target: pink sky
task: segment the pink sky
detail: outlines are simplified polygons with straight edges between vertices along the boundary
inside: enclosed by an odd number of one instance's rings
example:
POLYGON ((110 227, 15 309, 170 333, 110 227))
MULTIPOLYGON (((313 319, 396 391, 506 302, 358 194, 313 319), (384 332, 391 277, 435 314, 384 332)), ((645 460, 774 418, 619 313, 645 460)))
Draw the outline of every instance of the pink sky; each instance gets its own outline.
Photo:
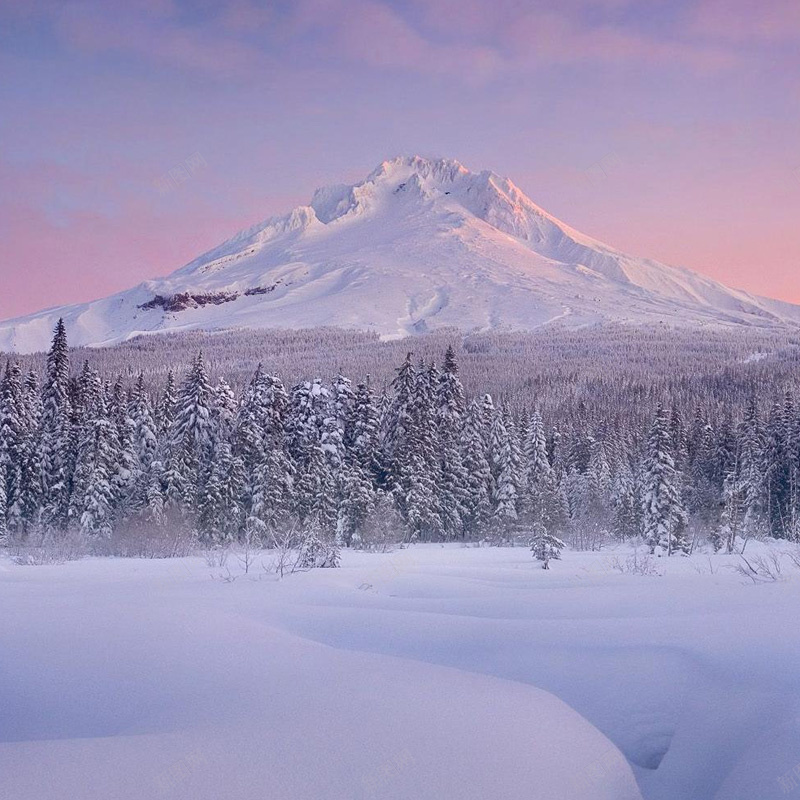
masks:
POLYGON ((800 235, 796 219, 800 203, 800 6, 793 0, 563 0, 559 3, 515 0, 295 0, 291 2, 135 0, 122 4, 0 0, 0 277, 0 318, 44 307, 94 298, 171 271, 245 226, 308 200, 317 185, 361 178, 385 157, 414 153, 457 158, 473 169, 492 169, 510 177, 541 206, 580 230, 626 251, 693 268, 735 286, 800 303, 800 235), (188 179, 163 192, 165 177, 189 161, 188 179))

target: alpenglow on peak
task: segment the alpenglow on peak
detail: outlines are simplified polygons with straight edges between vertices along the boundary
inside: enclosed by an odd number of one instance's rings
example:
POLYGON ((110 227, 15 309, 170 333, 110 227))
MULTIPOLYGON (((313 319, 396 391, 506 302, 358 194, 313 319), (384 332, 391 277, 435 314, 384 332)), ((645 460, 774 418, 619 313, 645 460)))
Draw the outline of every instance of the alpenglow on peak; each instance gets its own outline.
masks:
POLYGON ((539 207, 508 179, 490 171, 472 172, 456 160, 401 156, 382 162, 360 182, 319 188, 307 204, 246 229, 167 276, 92 302, 49 310, 0 323, 0 349, 25 353, 47 348, 56 319, 63 316, 73 345, 109 345, 142 334, 196 329, 341 327, 374 331, 384 337, 402 337, 445 327, 470 331, 538 329, 551 324, 581 326, 610 322, 620 324, 795 326, 800 323, 800 307, 735 290, 692 271, 628 255, 576 231, 539 207))

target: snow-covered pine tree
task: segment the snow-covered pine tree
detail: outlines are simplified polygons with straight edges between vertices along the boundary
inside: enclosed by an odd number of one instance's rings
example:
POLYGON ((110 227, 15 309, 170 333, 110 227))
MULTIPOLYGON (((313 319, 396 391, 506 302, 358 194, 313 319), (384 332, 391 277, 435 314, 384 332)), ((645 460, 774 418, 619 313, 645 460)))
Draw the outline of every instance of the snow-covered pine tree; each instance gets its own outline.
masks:
POLYGON ((340 430, 342 442, 346 443, 350 437, 348 426, 353 415, 353 411, 356 400, 356 395, 348 378, 339 373, 332 381, 330 394, 331 408, 331 415, 336 419, 340 430))
POLYGON ((211 442, 208 462, 206 466, 207 473, 203 481, 203 493, 200 499, 198 519, 198 530, 201 540, 213 545, 225 544, 233 540, 238 531, 238 522, 241 514, 238 505, 241 489, 241 471, 239 462, 234 458, 232 444, 237 409, 235 396, 232 389, 224 379, 220 378, 213 390, 211 414, 211 442))
POLYGON ((43 389, 39 441, 41 464, 42 507, 40 521, 46 531, 65 531, 68 523, 70 492, 70 477, 69 467, 72 459, 71 444, 71 426, 69 396, 70 362, 66 331, 63 320, 59 319, 55 329, 51 348, 47 358, 46 379, 43 389))
POLYGON ((40 516, 42 491, 42 470, 39 433, 41 414, 41 396, 36 375, 31 371, 25 377, 22 389, 22 419, 19 460, 16 471, 16 497, 7 510, 9 530, 16 533, 25 533, 38 522, 40 516))
MULTIPOLYGON (((492 409, 489 450, 489 460, 493 477, 493 519, 502 532, 506 532, 517 519, 517 500, 518 466, 515 462, 514 449, 503 412, 492 409)), ((491 398, 487 395, 484 399, 484 413, 488 409, 491 398)))
POLYGON ((541 562, 542 569, 549 570, 549 564, 551 560, 556 560, 560 559, 562 550, 565 546, 564 542, 556 536, 542 523, 537 522, 533 524, 531 547, 531 551, 536 559, 541 562))
POLYGON ((290 491, 296 473, 286 450, 285 419, 289 402, 285 388, 277 377, 266 375, 260 364, 242 398, 235 425, 233 454, 235 468, 241 472, 239 501, 240 529, 251 537, 256 530, 259 536, 266 536, 280 518, 290 510, 290 491))
POLYGON ((718 505, 719 489, 715 488, 716 456, 715 429, 703 417, 699 410, 693 428, 694 441, 690 456, 687 505, 689 511, 706 518, 713 516, 712 512, 718 505))
POLYGON ((210 456, 212 438, 211 423, 211 389, 202 354, 199 352, 185 378, 177 399, 174 418, 168 435, 170 444, 169 462, 164 475, 166 486, 165 500, 167 507, 182 513, 191 520, 196 517, 202 495, 204 478, 207 474, 207 466, 210 456))
POLYGON ((332 474, 337 482, 345 459, 344 428, 341 420, 336 416, 332 407, 323 419, 320 434, 320 443, 332 474))
POLYGON ((13 530, 13 514, 9 514, 17 501, 22 476, 21 472, 25 448, 25 414, 21 370, 18 363, 8 363, 0 385, 0 469, 2 473, 3 513, 0 517, 0 524, 7 528, 7 517, 12 516, 10 524, 13 530))
POLYGON ((166 510, 167 468, 170 463, 171 442, 169 437, 170 427, 174 418, 174 389, 172 373, 170 372, 157 409, 153 409, 142 379, 138 379, 131 400, 131 416, 134 422, 134 448, 139 461, 140 472, 139 483, 135 488, 130 510, 146 524, 159 527, 166 522, 166 510), (168 426, 162 429, 162 423, 168 426))
POLYGON ((532 415, 527 426, 527 433, 523 448, 525 471, 524 486, 525 494, 522 503, 526 518, 531 524, 542 523, 549 531, 566 525, 567 520, 557 496, 557 482, 555 472, 548 458, 546 437, 541 413, 537 408, 532 415))
POLYGON ((775 538, 791 538, 796 504, 796 478, 797 468, 792 459, 792 451, 793 407, 791 399, 788 395, 783 402, 777 401, 773 404, 767 425, 764 464, 764 479, 768 519, 771 535, 775 538))
POLYGON ((396 369, 396 375, 392 385, 392 393, 388 406, 382 416, 382 447, 381 460, 385 470, 385 486, 392 493, 397 508, 407 526, 412 537, 420 536, 421 521, 417 515, 417 503, 422 501, 422 493, 417 488, 418 481, 424 467, 416 435, 415 395, 417 380, 416 371, 412 360, 413 354, 409 352, 401 366, 396 369))
POLYGON ((375 482, 380 470, 377 461, 377 451, 379 427, 377 410, 368 382, 357 385, 349 406, 348 417, 345 422, 344 455, 340 479, 340 500, 337 523, 337 539, 345 546, 359 545, 361 541, 361 530, 375 506, 375 482))
POLYGON ((446 350, 436 389, 436 395, 437 417, 440 428, 451 428, 457 433, 460 429, 466 410, 464 391, 459 375, 459 369, 453 348, 450 344, 446 350))
POLYGON ((764 458, 764 437, 755 400, 751 399, 745 411, 744 417, 737 430, 737 448, 741 477, 746 493, 743 526, 743 537, 748 538, 763 532, 766 525, 765 512, 766 506, 764 484, 765 479, 764 458))
POLYGON ((129 399, 126 395, 121 379, 117 379, 110 394, 109 407, 109 417, 114 426, 117 443, 115 461, 112 477, 112 486, 114 493, 114 503, 123 515, 128 513, 134 489, 141 477, 140 465, 134 442, 135 424, 129 412, 129 399))
POLYGON ((492 482, 491 468, 487 459, 484 428, 484 415, 482 406, 477 400, 473 400, 468 407, 460 437, 460 448, 464 467, 468 476, 466 506, 467 514, 465 522, 467 532, 474 536, 482 536, 487 532, 492 513, 492 504, 491 500, 492 482))
POLYGON ((310 455, 311 449, 319 446, 324 420, 329 416, 330 406, 330 393, 319 378, 309 381, 305 381, 293 387, 290 394, 289 406, 286 418, 286 439, 289 452, 296 465, 302 469, 310 455))
POLYGON ((648 443, 648 453, 645 465, 643 503, 643 522, 644 534, 652 554, 659 548, 667 555, 679 553, 688 553, 689 545, 686 536, 687 517, 680 493, 680 485, 671 452, 671 440, 668 417, 663 407, 659 405, 651 427, 648 443))
POLYGON ((396 376, 392 383, 392 393, 390 397, 384 392, 382 400, 385 407, 380 414, 383 461, 390 469, 397 459, 397 451, 403 448, 410 437, 414 423, 414 395, 416 380, 416 371, 412 361, 413 353, 409 352, 401 366, 396 369, 396 376))
POLYGON ((338 468, 343 449, 335 419, 332 415, 330 392, 319 379, 299 384, 292 389, 287 417, 286 436, 288 447, 296 469, 296 480, 294 486, 294 511, 305 526, 318 525, 326 533, 333 534, 336 524, 338 496, 337 477, 333 471, 338 468), (323 435, 329 439, 323 444, 323 435))
POLYGON ((361 543, 361 531, 367 519, 375 506, 375 492, 373 484, 368 474, 354 457, 350 455, 345 462, 341 476, 340 499, 336 529, 336 539, 344 546, 355 546, 361 543))
POLYGON ((129 411, 133 426, 133 448, 137 458, 139 471, 143 473, 147 472, 158 449, 158 433, 149 394, 144 386, 144 375, 140 373, 137 379, 131 399, 129 411))
POLYGON ((326 532, 316 520, 311 520, 306 528, 299 560, 299 567, 303 569, 324 568, 338 568, 340 564, 340 556, 338 544, 332 541, 326 532))
POLYGON ((345 450, 351 461, 357 463, 362 471, 373 480, 378 478, 380 467, 378 463, 378 452, 380 429, 379 413, 368 379, 366 383, 357 384, 350 419, 346 425, 345 450))
POLYGON ((710 537, 715 551, 719 551, 724 548, 727 553, 733 553, 737 539, 744 533, 744 523, 747 505, 747 485, 743 479, 740 459, 736 455, 724 479, 722 491, 722 509, 718 525, 713 529, 710 537))
POLYGON ((176 386, 174 373, 171 369, 167 374, 167 378, 162 392, 155 409, 154 416, 158 439, 162 440, 168 437, 172 428, 177 400, 176 386))
POLYGON ((95 448, 94 443, 95 429, 97 422, 95 418, 101 408, 103 413, 102 425, 109 425, 103 385, 99 375, 85 362, 78 383, 76 399, 81 411, 74 427, 73 437, 76 449, 71 480, 69 519, 73 527, 82 528, 81 522, 94 473, 95 448))
POLYGON ((435 391, 438 381, 438 371, 433 364, 427 366, 421 360, 417 368, 415 384, 412 391, 412 415, 414 423, 408 444, 411 452, 405 484, 407 488, 404 499, 407 520, 413 536, 419 540, 438 541, 443 536, 444 528, 442 520, 439 488, 442 482, 440 453, 441 449, 435 414, 435 391), (416 465, 414 474, 410 475, 411 463, 416 465))
POLYGON ((525 470, 522 443, 519 433, 519 424, 512 414, 508 403, 504 402, 501 407, 501 413, 508 438, 513 479, 516 496, 515 503, 515 512, 519 515, 521 504, 521 495, 525 477, 525 470))
POLYGON ((0 547, 5 546, 8 540, 7 507, 7 502, 6 489, 7 483, 6 474, 6 465, 0 465, 0 547))
POLYGON ((99 391, 89 409, 83 426, 78 454, 76 460, 76 475, 82 476, 76 483, 79 493, 75 506, 80 509, 79 524, 81 532, 91 535, 106 537, 112 533, 115 495, 112 482, 116 466, 116 450, 118 443, 116 425, 109 417, 105 391, 99 391))
POLYGON ((634 470, 629 463, 623 462, 619 467, 614 476, 611 489, 612 522, 615 535, 620 539, 627 540, 638 536, 641 532, 642 504, 637 479, 634 470))
POLYGON ((304 527, 314 526, 326 535, 335 533, 337 518, 337 497, 335 480, 321 444, 306 444, 303 468, 299 472, 294 488, 294 510, 304 527))

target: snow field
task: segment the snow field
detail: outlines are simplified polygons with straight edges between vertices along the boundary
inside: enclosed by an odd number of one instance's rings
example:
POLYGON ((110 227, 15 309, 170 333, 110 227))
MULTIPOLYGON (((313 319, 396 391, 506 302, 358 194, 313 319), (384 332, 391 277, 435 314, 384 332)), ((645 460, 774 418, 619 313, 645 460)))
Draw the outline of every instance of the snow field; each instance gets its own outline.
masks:
POLYGON ((611 563, 630 552, 567 553, 546 572, 522 549, 422 545, 383 554, 345 552, 341 569, 294 574, 279 581, 256 566, 246 576, 234 555, 224 567, 210 567, 200 558, 166 560, 88 559, 59 566, 21 567, 4 560, 0 581, 0 795, 22 799, 72 798, 397 798, 686 799, 782 798, 800 756, 797 735, 800 640, 795 624, 800 579, 787 565, 782 582, 753 585, 726 566, 735 556, 660 559, 654 576, 620 573, 611 563))

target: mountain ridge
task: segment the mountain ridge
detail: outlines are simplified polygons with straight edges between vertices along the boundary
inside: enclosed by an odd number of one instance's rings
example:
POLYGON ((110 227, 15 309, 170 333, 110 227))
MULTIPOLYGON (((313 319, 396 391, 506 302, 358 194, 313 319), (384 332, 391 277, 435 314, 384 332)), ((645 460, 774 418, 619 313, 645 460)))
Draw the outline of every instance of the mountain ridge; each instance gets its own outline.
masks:
POLYGON ((458 161, 410 156, 385 160, 361 182, 318 188, 309 203, 245 229, 170 274, 100 300, 52 309, 0 323, 0 349, 27 352, 46 348, 56 318, 64 317, 72 344, 94 346, 114 344, 140 334, 194 329, 343 327, 376 331, 383 337, 399 337, 446 326, 466 330, 532 330, 551 323, 582 326, 605 322, 632 324, 798 326, 800 307, 733 289, 690 270, 626 254, 577 231, 539 207, 508 179, 489 171, 471 172, 458 161))

